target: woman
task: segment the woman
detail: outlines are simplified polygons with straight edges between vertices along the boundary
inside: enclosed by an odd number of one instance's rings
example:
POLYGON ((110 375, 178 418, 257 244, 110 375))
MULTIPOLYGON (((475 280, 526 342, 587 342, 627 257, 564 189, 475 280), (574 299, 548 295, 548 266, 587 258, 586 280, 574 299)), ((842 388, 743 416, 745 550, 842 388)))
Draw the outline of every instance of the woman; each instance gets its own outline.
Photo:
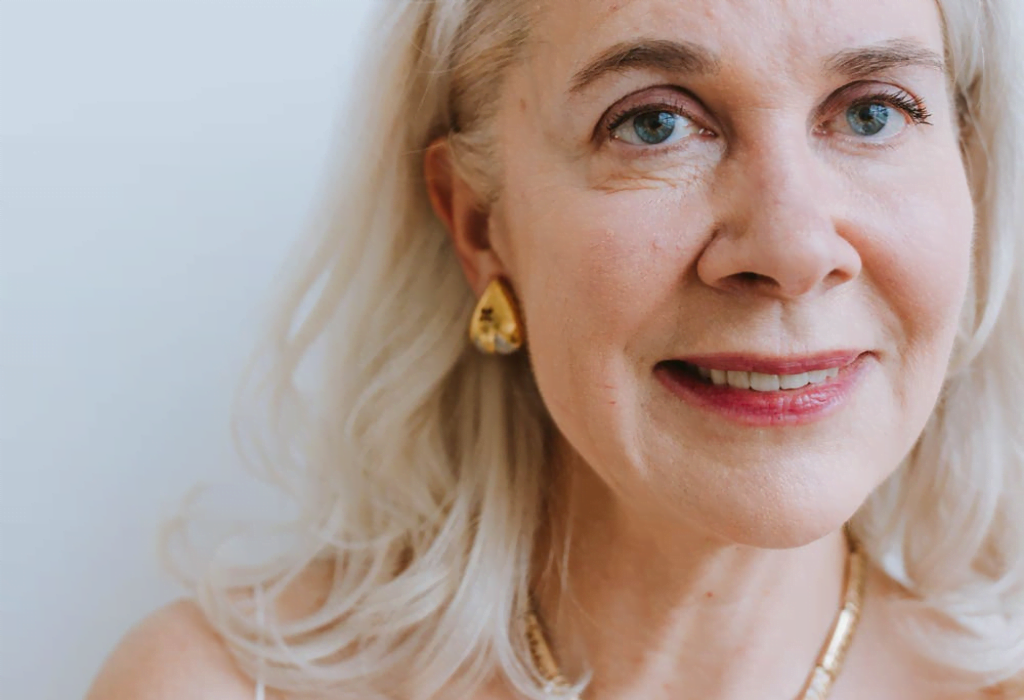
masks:
POLYGON ((133 631, 109 661, 91 693, 92 700, 262 697, 407 698, 939 699, 1024 696, 1013 680, 1024 671, 1024 427, 1018 401, 1024 390, 1024 173, 1021 8, 1014 0, 642 0, 622 1, 398 0, 381 4, 381 30, 343 138, 347 152, 337 200, 278 319, 267 388, 284 442, 263 447, 263 461, 300 506, 288 554, 245 572, 216 560, 197 583, 197 599, 162 610, 133 631), (317 391, 301 398, 293 378, 315 347, 317 391))

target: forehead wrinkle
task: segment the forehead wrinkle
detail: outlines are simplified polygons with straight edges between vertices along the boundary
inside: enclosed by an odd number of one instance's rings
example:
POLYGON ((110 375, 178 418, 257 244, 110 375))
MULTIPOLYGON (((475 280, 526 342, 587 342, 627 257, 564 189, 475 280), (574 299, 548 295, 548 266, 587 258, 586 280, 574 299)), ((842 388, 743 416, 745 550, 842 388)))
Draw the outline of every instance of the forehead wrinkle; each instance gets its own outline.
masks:
MULTIPOLYGON (((607 38, 609 42, 614 42, 616 32, 623 40, 608 45, 588 62, 586 56, 577 59, 567 90, 574 96, 586 85, 605 74, 647 70, 669 75, 714 75, 731 67, 713 52, 719 48, 715 42, 702 46, 696 43, 704 38, 698 26, 704 21, 733 15, 732 21, 752 21, 765 28, 767 24, 780 30, 790 25, 789 15, 799 13, 815 27, 818 19, 830 25, 827 7, 805 0, 775 0, 756 4, 759 20, 748 13, 734 14, 746 5, 742 2, 726 2, 721 6, 716 2, 643 2, 639 0, 575 2, 571 12, 577 29, 593 39, 605 33, 602 28, 618 25, 626 34, 617 31, 607 38), (659 13, 650 15, 655 8, 681 10, 683 16, 692 16, 693 33, 689 36, 664 32, 666 18, 659 13), (581 12, 585 4, 590 11, 581 12), (586 67, 578 69, 586 61, 586 67)), ((934 52, 915 30, 910 37, 897 31, 889 38, 874 36, 835 38, 831 47, 847 45, 841 50, 827 55, 822 51, 818 60, 807 62, 806 44, 802 49, 787 41, 788 49, 802 57, 806 68, 820 69, 824 76, 844 75, 854 79, 883 73, 905 67, 919 67, 935 69, 948 76, 944 47, 934 52)), ((766 68, 786 59, 775 51, 762 56, 761 68, 766 68)), ((554 9, 550 3, 547 7, 549 12, 554 9)))

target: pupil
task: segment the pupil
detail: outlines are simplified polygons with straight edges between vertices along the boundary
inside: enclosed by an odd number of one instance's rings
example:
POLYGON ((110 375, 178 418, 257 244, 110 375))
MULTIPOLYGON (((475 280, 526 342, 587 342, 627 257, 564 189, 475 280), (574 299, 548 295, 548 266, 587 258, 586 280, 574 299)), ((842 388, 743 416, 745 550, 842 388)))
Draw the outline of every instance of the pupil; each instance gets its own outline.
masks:
POLYGON ((886 125, 889 117, 889 111, 887 105, 875 104, 863 105, 851 108, 847 115, 847 120, 851 127, 858 133, 869 136, 879 133, 886 125))
POLYGON ((664 112, 650 112, 636 117, 634 121, 634 130, 641 140, 649 144, 657 144, 666 140, 674 132, 675 115, 664 112))

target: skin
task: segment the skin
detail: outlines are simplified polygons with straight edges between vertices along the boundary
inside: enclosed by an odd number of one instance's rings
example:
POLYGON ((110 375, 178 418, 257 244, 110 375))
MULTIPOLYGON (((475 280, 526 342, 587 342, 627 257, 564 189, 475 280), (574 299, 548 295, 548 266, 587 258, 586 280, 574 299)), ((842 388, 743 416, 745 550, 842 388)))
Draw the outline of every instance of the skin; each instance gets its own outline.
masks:
MULTIPOLYGON (((939 13, 931 0, 873 3, 646 0, 627 3, 551 3, 539 22, 528 60, 512 68, 496 129, 504 188, 488 222, 488 249, 454 231, 474 289, 496 274, 509 278, 523 307, 532 363, 541 392, 568 449, 603 481, 630 522, 640 517, 711 540, 763 547, 802 546, 836 530, 903 458, 920 433, 942 384, 967 281, 973 213, 944 78, 935 69, 907 69, 872 81, 870 87, 898 86, 921 97, 932 111, 931 126, 908 126, 883 149, 849 133, 843 118, 857 87, 828 111, 832 133, 815 133, 814 111, 843 84, 823 78, 819 59, 841 48, 909 37, 942 53, 939 13), (652 368, 661 359, 718 352, 800 356, 839 347, 873 351, 872 367, 849 407, 833 420, 793 429, 750 429, 682 403, 654 379, 652 368), (642 71, 608 77, 575 97, 566 88, 575 70, 606 47, 637 36, 697 39, 721 56, 721 75, 690 80, 642 71), (620 141, 591 142, 590 136, 605 111, 632 102, 662 102, 669 91, 644 89, 679 82, 705 104, 700 125, 716 135, 685 138, 663 155, 620 141)), ((678 95, 681 105, 697 111, 697 102, 678 95)))
MULTIPOLYGON (((529 47, 505 78, 493 131, 501 174, 496 202, 483 211, 469 184, 452 174, 446 142, 433 143, 424 162, 431 198, 477 295, 495 275, 508 279, 523 309, 531 364, 559 436, 553 461, 552 518, 540 536, 534 577, 540 612, 565 671, 577 671, 585 658, 596 671, 585 700, 728 700, 795 697, 836 615, 846 554, 840 528, 904 457, 922 430, 942 384, 967 283, 973 213, 944 75, 932 68, 901 68, 874 75, 858 86, 822 70, 822 59, 838 50, 902 38, 942 53, 941 21, 933 0, 619 0, 541 2, 529 47), (666 358, 718 352, 800 356, 838 348, 871 351, 868 371, 843 409, 812 425, 765 428, 743 426, 680 401, 658 381, 653 366, 666 358), (698 42, 718 55, 720 70, 714 77, 635 69, 606 75, 579 91, 571 90, 573 75, 609 46, 641 36, 698 42), (610 110, 649 104, 686 111, 694 120, 676 125, 686 134, 656 155, 622 139, 593 138, 610 110), (849 130, 845 111, 866 94, 902 90, 916 96, 932 113, 926 126, 892 115, 885 148, 849 130), (569 589, 562 586, 554 563, 565 557, 569 589), (571 531, 571 550, 560 548, 571 531)), ((254 690, 192 604, 180 603, 147 619, 124 640, 97 680, 88 700, 252 699, 254 690)), ((871 573, 862 623, 831 700, 943 700, 996 697, 958 691, 893 633, 907 595, 877 571, 871 573)), ((293 599, 301 608, 322 593, 330 575, 314 573, 297 582, 293 599)), ((503 700, 516 695, 496 678, 479 700, 503 700)))
MULTIPOLYGON (((585 658, 596 671, 585 698, 793 698, 810 670, 838 609, 846 549, 840 528, 910 451, 932 410, 944 378, 969 275, 973 213, 947 81, 941 67, 898 67, 852 81, 824 70, 825 59, 836 51, 901 39, 943 54, 941 17, 934 1, 717 0, 545 3, 526 57, 508 73, 493 134, 502 172, 499 198, 483 218, 467 184, 452 176, 443 140, 428 154, 427 171, 436 210, 448 225, 468 279, 478 295, 495 275, 509 280, 521 305, 535 378, 559 433, 551 521, 543 539, 534 580, 542 614, 563 668, 578 672, 585 658), (811 354, 837 349, 871 352, 868 369, 842 410, 810 425, 762 428, 741 425, 678 399, 658 380, 653 367, 664 359, 723 352, 773 357, 811 354), (649 68, 616 71, 573 91, 575 73, 610 47, 639 37, 697 42, 718 56, 719 71, 710 77, 649 68), (894 108, 887 128, 875 137, 858 134, 845 119, 849 109, 867 96, 904 90, 932 113, 922 125, 894 108), (684 135, 666 146, 645 145, 627 125, 608 138, 608 115, 644 105, 689 116, 676 123, 684 135), (550 562, 562 560, 564 533, 572 532, 565 588, 550 562)), ((874 571, 865 619, 833 698, 949 698, 950 680, 891 640, 902 593, 874 571)))

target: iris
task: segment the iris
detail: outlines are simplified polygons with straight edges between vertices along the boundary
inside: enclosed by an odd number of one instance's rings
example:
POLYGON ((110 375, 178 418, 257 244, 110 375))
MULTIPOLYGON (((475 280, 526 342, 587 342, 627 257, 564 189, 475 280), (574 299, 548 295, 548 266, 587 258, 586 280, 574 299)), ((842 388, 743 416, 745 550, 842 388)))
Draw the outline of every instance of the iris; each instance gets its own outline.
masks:
POLYGON ((668 112, 649 112, 635 116, 633 123, 633 128, 638 137, 647 144, 658 144, 664 142, 673 134, 676 124, 676 115, 668 112))
POLYGON ((873 103, 852 106, 847 112, 847 121, 850 126, 857 134, 865 136, 873 136, 882 131, 888 123, 890 114, 890 108, 883 104, 873 103))

